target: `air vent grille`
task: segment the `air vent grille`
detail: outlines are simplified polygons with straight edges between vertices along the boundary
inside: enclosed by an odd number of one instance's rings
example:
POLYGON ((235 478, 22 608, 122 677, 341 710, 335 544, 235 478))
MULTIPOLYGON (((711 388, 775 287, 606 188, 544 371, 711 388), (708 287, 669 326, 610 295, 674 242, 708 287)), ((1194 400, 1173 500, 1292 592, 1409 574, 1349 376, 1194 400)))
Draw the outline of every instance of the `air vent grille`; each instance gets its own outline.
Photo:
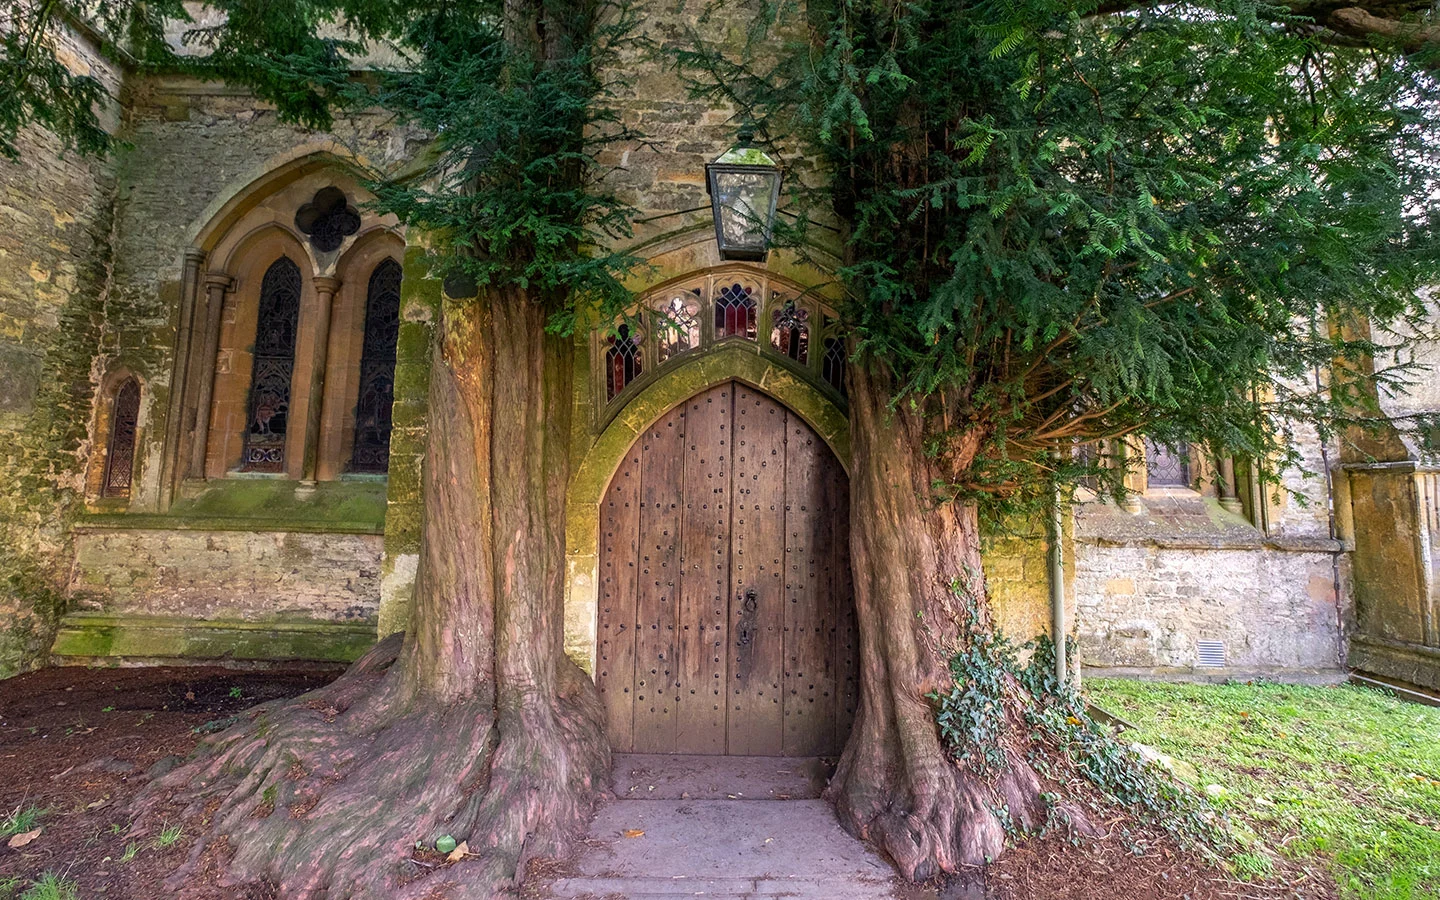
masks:
POLYGON ((1197 654, 1197 667, 1222 668, 1227 665, 1226 649, 1224 641, 1212 640, 1200 640, 1196 642, 1197 654))

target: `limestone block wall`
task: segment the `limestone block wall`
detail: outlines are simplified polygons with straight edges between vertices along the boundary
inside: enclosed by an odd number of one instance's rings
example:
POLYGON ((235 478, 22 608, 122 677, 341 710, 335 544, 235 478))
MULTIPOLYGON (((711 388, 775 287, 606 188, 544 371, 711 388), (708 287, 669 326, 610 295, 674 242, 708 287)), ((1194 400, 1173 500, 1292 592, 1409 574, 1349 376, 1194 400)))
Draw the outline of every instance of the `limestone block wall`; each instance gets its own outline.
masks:
MULTIPOLYGON (((112 161, 79 157, 44 130, 32 128, 19 135, 19 161, 0 159, 0 474, 0 678, 31 667, 43 659, 63 604, 61 595, 69 553, 65 525, 79 494, 89 408, 92 354, 97 334, 111 311, 104 288, 115 181, 112 161)), ((123 72, 81 34, 66 31, 54 34, 58 56, 75 71, 93 75, 115 96, 120 92, 123 72)), ((115 127, 114 109, 101 110, 103 124, 115 127)))
POLYGON ((319 619, 336 622, 365 622, 373 620, 378 604, 383 538, 377 535, 228 531, 82 529, 76 536, 76 561, 70 585, 77 598, 76 608, 113 614, 169 615, 211 620, 319 619))
POLYGON ((1274 674, 1287 677, 1334 673, 1343 662, 1335 596, 1331 553, 1255 543, 1248 546, 1216 547, 1142 545, 1114 546, 1083 542, 1075 544, 1074 587, 1079 641, 1084 667, 1118 673, 1214 675, 1228 677, 1274 674), (1199 666, 1198 641, 1223 641, 1227 665, 1210 670, 1199 666))

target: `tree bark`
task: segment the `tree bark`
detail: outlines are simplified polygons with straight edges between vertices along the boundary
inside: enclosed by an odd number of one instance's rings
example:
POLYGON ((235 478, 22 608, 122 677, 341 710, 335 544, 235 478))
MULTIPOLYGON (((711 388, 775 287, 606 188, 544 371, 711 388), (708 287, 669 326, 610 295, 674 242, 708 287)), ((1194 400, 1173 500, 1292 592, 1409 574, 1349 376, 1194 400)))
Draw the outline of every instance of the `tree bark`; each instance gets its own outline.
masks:
MULTIPOLYGON (((927 450, 923 416, 903 404, 890 411, 891 390, 885 377, 858 365, 851 369, 851 551, 861 652, 861 695, 854 728, 827 792, 845 828, 882 849, 909 880, 922 880, 997 858, 1006 843, 1006 815, 1028 831, 1046 821, 1041 783, 1022 753, 1024 731, 1016 683, 1008 687, 1016 702, 1008 705, 1001 744, 1008 766, 987 778, 957 763, 941 740, 929 692, 948 692, 952 684, 948 660, 978 632, 992 629, 981 559, 978 511, 974 503, 937 500, 935 484, 949 481, 927 450)), ((947 469, 964 459, 970 445, 963 438, 947 459, 947 469)))
POLYGON ((516 884, 530 855, 558 855, 583 828, 610 772, 603 713, 593 682, 563 653, 564 526, 571 399, 571 349, 563 339, 545 333, 546 310, 522 291, 509 289, 446 311, 436 346, 430 386, 421 565, 409 634, 385 640, 332 685, 302 697, 259 707, 244 721, 205 743, 192 760, 158 780, 141 797, 142 829, 164 801, 186 799, 190 816, 210 812, 208 832, 169 884, 181 890, 211 841, 224 837, 234 851, 226 876, 232 884, 270 880, 283 898, 420 897, 452 884, 469 897, 501 896, 516 884), (408 862, 418 841, 429 847, 443 833, 467 842, 473 857, 431 871, 408 862))

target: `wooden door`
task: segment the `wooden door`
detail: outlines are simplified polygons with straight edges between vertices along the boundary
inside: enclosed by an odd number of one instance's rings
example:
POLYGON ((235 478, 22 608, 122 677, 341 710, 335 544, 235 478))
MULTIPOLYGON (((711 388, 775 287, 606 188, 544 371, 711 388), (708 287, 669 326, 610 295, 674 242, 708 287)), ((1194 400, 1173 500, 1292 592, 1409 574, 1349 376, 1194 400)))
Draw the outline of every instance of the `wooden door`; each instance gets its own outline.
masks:
POLYGON ((628 452, 602 500, 596 680, 608 712, 611 747, 618 752, 812 756, 838 754, 849 732, 858 688, 858 650, 848 556, 848 484, 839 460, 801 418, 761 392, 730 382, 689 399, 646 430, 628 452))

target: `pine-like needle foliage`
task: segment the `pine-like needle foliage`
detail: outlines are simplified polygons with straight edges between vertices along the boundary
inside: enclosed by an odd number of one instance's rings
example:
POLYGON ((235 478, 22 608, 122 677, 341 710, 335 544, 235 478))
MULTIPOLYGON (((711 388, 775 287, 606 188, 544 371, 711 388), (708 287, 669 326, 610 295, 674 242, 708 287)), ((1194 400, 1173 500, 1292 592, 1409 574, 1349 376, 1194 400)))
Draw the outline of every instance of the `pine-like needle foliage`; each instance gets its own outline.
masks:
POLYGON ((516 287, 553 311, 557 328, 571 328, 579 310, 598 308, 611 317, 629 300, 620 280, 633 260, 597 249, 628 230, 629 209, 604 188, 595 156, 600 146, 630 135, 616 123, 603 76, 632 31, 633 18, 623 4, 604 0, 418 0, 212 0, 194 21, 179 0, 0 0, 0 154, 18 156, 17 137, 26 126, 44 127, 82 154, 109 151, 114 139, 101 126, 100 111, 114 100, 91 74, 67 64, 63 35, 78 22, 107 40, 106 49, 137 71, 185 72, 246 87, 274 106, 282 120, 325 130, 342 110, 387 111, 392 124, 429 137, 421 164, 396 172, 360 172, 377 196, 373 206, 426 233, 438 273, 464 272, 479 286, 516 287))
MULTIPOLYGON (((732 101, 771 133, 796 137, 833 176, 823 190, 797 189, 790 202, 800 219, 784 236, 802 251, 810 228, 833 209, 844 225, 848 254, 840 275, 848 287, 857 361, 879 377, 896 401, 928 414, 931 453, 955 492, 1020 500, 1060 480, 1096 474, 1088 465, 1052 462, 1079 444, 1144 432, 1161 441, 1183 439, 1258 457, 1294 461, 1286 423, 1301 419, 1332 426, 1366 399, 1358 385, 1310 392, 1316 369, 1372 348, 1340 336, 1361 319, 1384 325, 1419 315, 1416 291, 1440 275, 1434 204, 1440 100, 1431 76, 1381 48, 1342 47, 1281 9, 1243 0, 1169 4, 1117 12, 1056 0, 820 0, 809 5, 807 39, 791 43, 758 31, 743 54, 709 46, 679 55, 698 92, 732 101)), ((787 12, 773 7, 758 22, 783 21, 787 12)))

